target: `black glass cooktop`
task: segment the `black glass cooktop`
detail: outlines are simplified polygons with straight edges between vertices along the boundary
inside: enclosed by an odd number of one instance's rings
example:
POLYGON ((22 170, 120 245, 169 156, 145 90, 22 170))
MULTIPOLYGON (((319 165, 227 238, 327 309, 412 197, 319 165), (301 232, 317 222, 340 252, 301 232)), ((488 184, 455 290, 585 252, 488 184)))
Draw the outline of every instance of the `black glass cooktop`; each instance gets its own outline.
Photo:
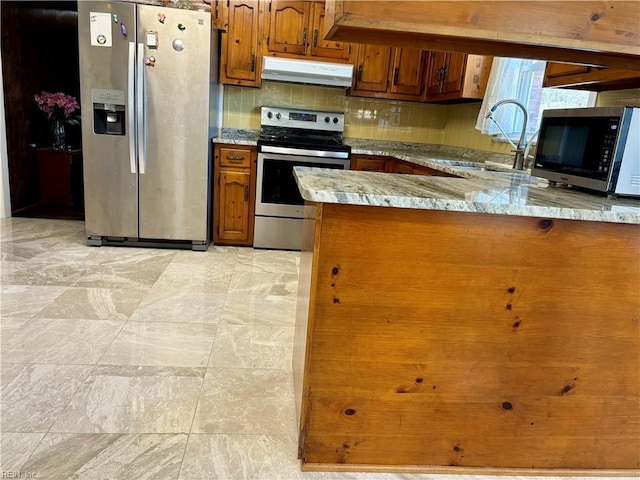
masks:
POLYGON ((342 134, 333 132, 324 132, 320 131, 278 127, 271 127, 263 126, 260 132, 258 144, 288 147, 293 148, 316 149, 323 149, 333 151, 350 151, 350 147, 344 144, 342 134))

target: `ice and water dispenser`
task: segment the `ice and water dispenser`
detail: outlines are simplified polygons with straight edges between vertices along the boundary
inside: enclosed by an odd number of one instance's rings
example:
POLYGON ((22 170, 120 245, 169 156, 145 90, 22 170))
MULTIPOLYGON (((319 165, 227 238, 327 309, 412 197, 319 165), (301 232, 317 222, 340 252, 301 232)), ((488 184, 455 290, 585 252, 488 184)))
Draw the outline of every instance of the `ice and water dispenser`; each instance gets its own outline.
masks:
POLYGON ((116 135, 125 135, 125 122, 126 112, 124 91, 115 90, 93 89, 92 92, 93 116, 93 128, 95 134, 116 135))

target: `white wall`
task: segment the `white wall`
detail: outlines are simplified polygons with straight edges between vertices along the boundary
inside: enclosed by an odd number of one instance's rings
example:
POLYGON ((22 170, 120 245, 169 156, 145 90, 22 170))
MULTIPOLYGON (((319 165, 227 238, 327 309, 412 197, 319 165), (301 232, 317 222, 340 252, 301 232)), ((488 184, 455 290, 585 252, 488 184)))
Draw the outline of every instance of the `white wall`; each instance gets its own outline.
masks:
POLYGON ((5 117, 2 70, 1 51, 0 49, 0 218, 11 217, 11 211, 9 183, 7 143, 5 117))

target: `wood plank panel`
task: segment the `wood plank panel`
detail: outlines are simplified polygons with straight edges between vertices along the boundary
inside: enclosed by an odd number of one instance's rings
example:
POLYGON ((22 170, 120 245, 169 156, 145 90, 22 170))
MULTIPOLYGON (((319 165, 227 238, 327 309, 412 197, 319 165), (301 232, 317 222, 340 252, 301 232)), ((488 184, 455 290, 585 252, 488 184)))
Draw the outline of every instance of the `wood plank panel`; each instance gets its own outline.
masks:
POLYGON ((502 383, 508 383, 508 395, 523 396, 535 389, 539 396, 560 396, 569 395, 581 397, 607 396, 612 392, 631 398, 637 391, 636 372, 631 365, 616 371, 602 371, 597 362, 591 365, 556 365, 548 363, 542 365, 525 362, 513 362, 498 372, 493 365, 481 362, 460 369, 450 357, 421 363, 388 362, 384 370, 378 369, 373 361, 349 359, 349 370, 342 369, 343 361, 336 359, 326 359, 314 364, 313 374, 319 378, 331 379, 330 383, 318 383, 314 390, 314 394, 327 397, 332 389, 348 389, 355 397, 370 400, 382 399, 391 400, 399 394, 428 397, 442 395, 463 396, 476 394, 480 388, 488 398, 498 398, 506 393, 502 383), (375 376, 371 375, 372 370, 376 372, 375 376))
POLYGON ((560 9, 558 2, 546 1, 431 1, 427 2, 395 1, 327 0, 328 39, 399 46, 486 55, 531 58, 589 64, 640 70, 640 5, 634 1, 564 1, 560 9))
MULTIPOLYGON (((528 462, 517 456, 519 451, 528 451, 531 458, 542 457, 563 465, 579 464, 581 458, 590 457, 593 463, 614 463, 619 464, 625 455, 634 454, 633 449, 637 444, 630 443, 628 439, 604 436, 592 439, 589 448, 583 449, 585 442, 576 441, 555 437, 533 438, 529 436, 517 436, 507 441, 503 438, 484 434, 484 446, 468 446, 465 437, 457 435, 446 438, 438 437, 425 438, 417 435, 402 448, 406 450, 407 456, 413 458, 433 459, 433 463, 422 463, 412 464, 420 472, 438 470, 446 466, 455 467, 446 472, 450 474, 492 474, 486 469, 505 468, 522 469, 508 472, 513 475, 531 475, 540 471, 550 475, 572 475, 571 470, 582 470, 581 474, 605 476, 614 472, 602 472, 578 465, 560 470, 539 469, 535 462, 528 462), (500 467, 464 468, 476 463, 499 464, 511 465, 509 467, 500 467), (605 453, 611 450, 611 455, 605 453)), ((343 466, 345 470, 354 470, 348 465, 353 465, 357 471, 368 464, 365 459, 372 456, 392 461, 401 437, 387 436, 372 436, 363 441, 362 437, 333 434, 312 437, 309 441, 310 453, 305 456, 306 462, 313 464, 323 464, 323 471, 336 466, 343 466), (331 467, 327 467, 324 458, 331 456, 331 467), (327 452, 321 458, 316 452, 327 452)), ((616 475, 625 475, 624 471, 618 471, 616 475)), ((626 475, 634 475, 627 470, 626 475)))
MULTIPOLYGON (((543 438, 557 436, 558 430, 562 430, 562 437, 578 437, 593 443, 593 433, 590 419, 595 415, 608 414, 609 420, 598 426, 598 436, 626 438, 631 444, 640 447, 636 431, 628 430, 628 425, 640 421, 638 415, 629 416, 623 412, 635 403, 633 397, 570 398, 566 397, 530 397, 505 394, 480 400, 476 395, 450 395, 440 392, 431 396, 404 394, 395 399, 365 399, 354 397, 335 399, 318 396, 310 415, 310 436, 325 435, 341 432, 345 435, 365 437, 384 433, 395 436, 399 444, 396 448, 399 452, 404 448, 401 437, 423 434, 427 439, 454 435, 469 438, 469 443, 482 446, 484 439, 477 433, 484 432, 490 436, 503 437, 505 441, 520 435, 543 438)), ((583 459, 580 466, 585 467, 589 459, 583 459)), ((491 463, 483 466, 508 466, 491 463)), ((636 463, 628 467, 640 466, 636 463)))
POLYGON ((312 272, 315 284, 311 298, 301 433, 301 456, 310 464, 421 465, 546 469, 639 469, 640 459, 640 226, 534 218, 324 204, 318 219, 312 272))
POLYGON ((307 202, 304 209, 303 232, 303 244, 300 261, 300 270, 298 286, 299 292, 297 298, 292 365, 294 390, 298 425, 302 426, 302 419, 304 415, 302 410, 307 404, 302 401, 303 397, 308 395, 308 388, 305 383, 309 378, 307 370, 306 359, 310 357, 309 350, 312 344, 311 340, 313 329, 309 327, 309 321, 314 318, 313 309, 315 302, 315 296, 311 298, 311 294, 315 295, 316 288, 316 280, 312 269, 313 265, 314 245, 321 231, 321 225, 316 226, 316 215, 317 209, 315 204, 307 202))

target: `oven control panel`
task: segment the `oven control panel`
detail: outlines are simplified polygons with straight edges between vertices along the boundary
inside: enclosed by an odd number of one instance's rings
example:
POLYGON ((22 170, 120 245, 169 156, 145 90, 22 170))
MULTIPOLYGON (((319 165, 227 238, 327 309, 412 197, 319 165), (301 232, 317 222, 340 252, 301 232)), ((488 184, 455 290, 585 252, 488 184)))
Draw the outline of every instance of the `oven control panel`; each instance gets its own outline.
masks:
POLYGON ((294 128, 307 129, 319 131, 338 132, 342 133, 344 130, 344 113, 338 112, 327 112, 297 109, 282 107, 262 107, 261 108, 261 126, 276 126, 294 128))

